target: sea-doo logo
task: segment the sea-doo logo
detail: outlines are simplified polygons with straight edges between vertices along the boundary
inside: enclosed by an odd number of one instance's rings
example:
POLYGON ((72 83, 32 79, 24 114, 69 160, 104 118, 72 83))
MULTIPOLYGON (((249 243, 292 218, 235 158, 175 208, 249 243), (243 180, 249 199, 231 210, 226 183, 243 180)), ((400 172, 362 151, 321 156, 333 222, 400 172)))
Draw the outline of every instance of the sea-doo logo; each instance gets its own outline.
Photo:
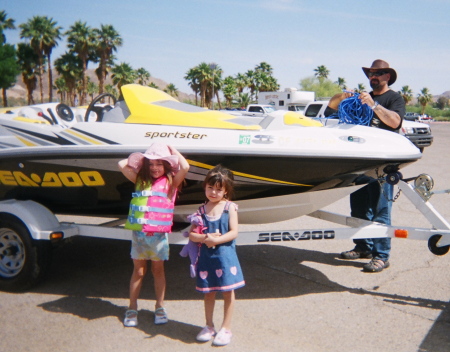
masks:
POLYGON ((310 240, 333 239, 335 238, 335 230, 330 230, 322 231, 318 230, 316 231, 304 231, 303 233, 293 232, 283 231, 285 232, 260 233, 257 242, 268 242, 291 241, 310 240))
POLYGON ((96 186, 104 186, 105 182, 101 174, 97 171, 67 172, 61 172, 57 173, 51 172, 46 172, 42 177, 35 173, 27 175, 20 171, 12 171, 0 170, 0 184, 11 186, 38 187, 78 187, 87 186, 91 187, 96 186))

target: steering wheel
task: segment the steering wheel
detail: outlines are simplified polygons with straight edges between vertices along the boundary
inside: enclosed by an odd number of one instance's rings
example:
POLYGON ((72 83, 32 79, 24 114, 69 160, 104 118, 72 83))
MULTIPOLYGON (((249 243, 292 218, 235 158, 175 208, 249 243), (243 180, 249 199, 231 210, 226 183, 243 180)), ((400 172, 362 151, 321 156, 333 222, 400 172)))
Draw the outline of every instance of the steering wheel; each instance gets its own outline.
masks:
POLYGON ((107 93, 102 93, 93 99, 93 100, 89 105, 85 114, 85 116, 84 121, 88 121, 90 113, 93 111, 97 114, 97 120, 95 121, 101 122, 103 118, 103 114, 111 109, 111 108, 112 107, 108 106, 103 107, 95 106, 99 101, 108 96, 112 98, 114 103, 115 104, 117 100, 115 96, 113 94, 107 93))

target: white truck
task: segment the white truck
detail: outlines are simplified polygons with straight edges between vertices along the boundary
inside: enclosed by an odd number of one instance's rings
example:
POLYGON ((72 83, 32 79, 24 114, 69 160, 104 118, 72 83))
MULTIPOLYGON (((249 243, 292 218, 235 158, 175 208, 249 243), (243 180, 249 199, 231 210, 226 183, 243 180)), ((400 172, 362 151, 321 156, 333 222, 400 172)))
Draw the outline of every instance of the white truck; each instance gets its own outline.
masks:
MULTIPOLYGON (((410 140, 422 153, 424 148, 431 145, 433 141, 430 125, 424 123, 411 121, 404 119, 400 131, 400 133, 410 140)), ((309 103, 306 107, 304 113, 306 117, 315 118, 321 121, 325 125, 334 124, 338 123, 338 119, 334 118, 328 118, 335 110, 328 108, 328 101, 315 101, 309 103)))
POLYGON ((307 104, 315 100, 315 92, 305 91, 299 91, 295 88, 287 88, 283 91, 275 92, 259 92, 258 97, 258 103, 265 105, 272 105, 275 109, 280 110, 287 110, 294 111, 303 112, 307 104))

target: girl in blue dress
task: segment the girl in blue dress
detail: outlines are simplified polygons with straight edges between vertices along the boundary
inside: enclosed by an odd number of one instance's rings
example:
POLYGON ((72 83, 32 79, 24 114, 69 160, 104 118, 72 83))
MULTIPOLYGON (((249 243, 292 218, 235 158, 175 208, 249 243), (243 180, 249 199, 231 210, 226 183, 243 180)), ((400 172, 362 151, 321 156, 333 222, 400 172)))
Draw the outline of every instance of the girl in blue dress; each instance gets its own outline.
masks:
POLYGON ((191 229, 189 236, 190 240, 201 243, 196 272, 196 290, 205 294, 204 301, 206 325, 197 336, 197 341, 206 342, 215 336, 213 343, 220 346, 227 345, 231 340, 231 321, 235 299, 234 290, 245 285, 243 275, 236 251, 235 239, 238 235, 238 224, 237 205, 229 201, 233 193, 234 176, 230 170, 218 165, 209 171, 203 183, 207 202, 199 208, 198 212, 202 216, 204 225, 207 229, 205 234, 200 234, 191 229), (213 317, 216 295, 219 291, 223 293, 224 303, 224 317, 221 328, 217 334, 214 326, 213 317))

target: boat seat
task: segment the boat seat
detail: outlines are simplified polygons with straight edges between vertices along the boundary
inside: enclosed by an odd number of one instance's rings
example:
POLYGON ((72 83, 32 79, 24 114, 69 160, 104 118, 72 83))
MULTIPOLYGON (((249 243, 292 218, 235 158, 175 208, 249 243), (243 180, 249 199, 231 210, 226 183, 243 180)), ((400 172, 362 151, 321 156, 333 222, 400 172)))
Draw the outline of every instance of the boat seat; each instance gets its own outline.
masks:
POLYGON ((125 102, 126 101, 121 100, 116 103, 114 107, 104 112, 102 121, 106 122, 110 122, 123 123, 130 114, 130 112, 125 102))

